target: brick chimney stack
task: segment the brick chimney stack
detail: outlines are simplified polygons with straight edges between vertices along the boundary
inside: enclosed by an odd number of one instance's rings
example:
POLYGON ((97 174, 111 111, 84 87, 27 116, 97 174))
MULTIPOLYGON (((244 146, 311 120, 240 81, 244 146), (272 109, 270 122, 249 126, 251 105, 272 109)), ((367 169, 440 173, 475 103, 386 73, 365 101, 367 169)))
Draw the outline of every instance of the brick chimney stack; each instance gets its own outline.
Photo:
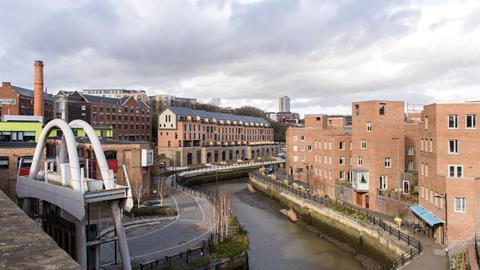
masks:
POLYGON ((43 70, 43 61, 37 60, 36 60, 34 64, 34 116, 44 116, 44 91, 43 70))

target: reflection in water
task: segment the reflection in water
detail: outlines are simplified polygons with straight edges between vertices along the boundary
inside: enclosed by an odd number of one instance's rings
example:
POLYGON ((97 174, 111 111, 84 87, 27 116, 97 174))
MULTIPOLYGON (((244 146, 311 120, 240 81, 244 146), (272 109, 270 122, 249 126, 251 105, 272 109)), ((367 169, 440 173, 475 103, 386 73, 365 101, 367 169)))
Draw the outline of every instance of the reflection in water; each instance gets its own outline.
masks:
MULTIPOLYGON (((250 245, 249 257, 250 269, 256 270, 261 269, 289 269, 362 269, 361 264, 355 260, 353 255, 340 249, 331 243, 318 237, 313 233, 291 222, 279 212, 279 207, 273 202, 259 194, 246 192, 246 180, 233 182, 221 183, 219 189, 233 194, 232 199, 233 211, 249 233, 250 245)), ((195 188, 215 191, 215 183, 195 188)))

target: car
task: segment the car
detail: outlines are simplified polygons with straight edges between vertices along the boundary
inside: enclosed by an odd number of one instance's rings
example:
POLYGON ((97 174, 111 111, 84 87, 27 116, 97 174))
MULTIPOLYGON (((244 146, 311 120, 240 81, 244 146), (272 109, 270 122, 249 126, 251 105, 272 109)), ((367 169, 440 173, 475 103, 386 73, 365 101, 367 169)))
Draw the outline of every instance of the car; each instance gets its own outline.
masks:
POLYGON ((142 204, 145 206, 162 206, 161 202, 159 201, 147 201, 142 204))
POLYGON ((268 174, 272 174, 274 171, 275 170, 271 167, 266 167, 265 169, 265 173, 268 174))

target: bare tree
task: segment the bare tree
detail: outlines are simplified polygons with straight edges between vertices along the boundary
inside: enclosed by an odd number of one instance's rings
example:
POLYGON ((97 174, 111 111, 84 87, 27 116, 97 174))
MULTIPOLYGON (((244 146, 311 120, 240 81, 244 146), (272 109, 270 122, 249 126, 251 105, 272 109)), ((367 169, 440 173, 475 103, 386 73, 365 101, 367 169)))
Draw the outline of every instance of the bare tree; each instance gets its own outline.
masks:
POLYGON ((230 224, 232 216, 231 207, 231 200, 230 196, 226 193, 221 193, 215 201, 211 208, 211 212, 209 216, 210 220, 209 221, 210 228, 212 232, 214 238, 214 242, 223 242, 228 236, 230 228, 230 224))
POLYGON ((159 195, 160 199, 161 205, 163 205, 163 200, 167 195, 168 197, 168 189, 163 178, 161 178, 158 180, 157 189, 157 194, 159 195))
POLYGON ((134 196, 137 202, 137 207, 140 207, 141 203, 141 200, 144 195, 145 195, 146 191, 144 188, 143 183, 140 181, 134 181, 133 186, 134 196))

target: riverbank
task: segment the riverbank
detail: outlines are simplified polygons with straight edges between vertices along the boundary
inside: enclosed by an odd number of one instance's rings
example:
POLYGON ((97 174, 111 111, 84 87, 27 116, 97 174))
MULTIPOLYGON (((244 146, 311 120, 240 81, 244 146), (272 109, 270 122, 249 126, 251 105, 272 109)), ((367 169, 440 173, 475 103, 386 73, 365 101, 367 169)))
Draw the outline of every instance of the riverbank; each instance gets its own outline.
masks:
POLYGON ((341 214, 331 209, 326 208, 311 204, 287 193, 282 190, 266 184, 254 178, 250 178, 251 183, 255 188, 266 196, 276 201, 281 204, 286 208, 293 208, 302 220, 301 225, 317 232, 323 232, 329 240, 336 242, 339 245, 356 253, 357 258, 364 262, 364 266, 369 269, 379 269, 380 265, 384 265, 405 252, 409 248, 401 243, 398 243, 393 239, 376 228, 367 223, 341 214))

